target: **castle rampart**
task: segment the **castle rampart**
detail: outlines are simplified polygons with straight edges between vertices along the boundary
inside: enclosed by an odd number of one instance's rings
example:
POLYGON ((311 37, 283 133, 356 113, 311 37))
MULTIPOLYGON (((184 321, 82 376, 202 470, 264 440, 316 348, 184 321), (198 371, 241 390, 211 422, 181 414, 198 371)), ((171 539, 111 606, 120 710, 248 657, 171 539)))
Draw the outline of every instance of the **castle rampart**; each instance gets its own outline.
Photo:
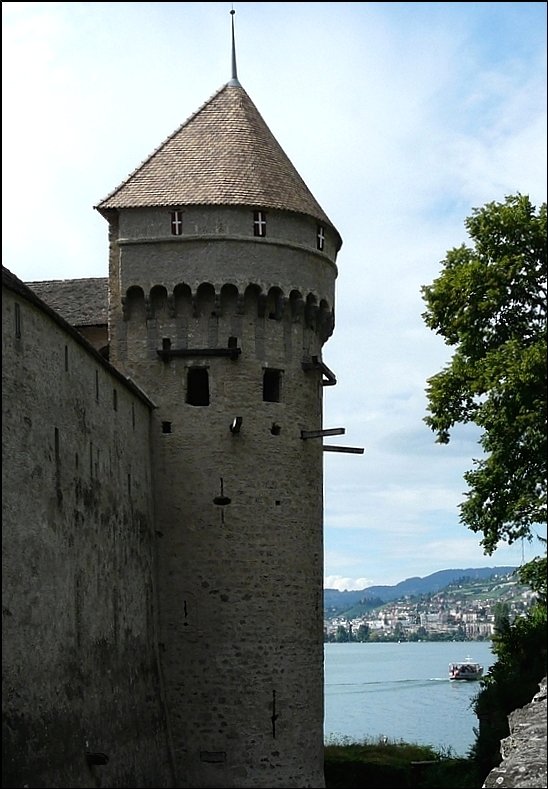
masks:
POLYGON ((3 277, 3 644, 3 786, 96 786, 166 786, 173 785, 157 655, 156 605, 153 572, 155 546, 149 436, 152 404, 141 391, 107 363, 83 338, 6 270, 3 277))

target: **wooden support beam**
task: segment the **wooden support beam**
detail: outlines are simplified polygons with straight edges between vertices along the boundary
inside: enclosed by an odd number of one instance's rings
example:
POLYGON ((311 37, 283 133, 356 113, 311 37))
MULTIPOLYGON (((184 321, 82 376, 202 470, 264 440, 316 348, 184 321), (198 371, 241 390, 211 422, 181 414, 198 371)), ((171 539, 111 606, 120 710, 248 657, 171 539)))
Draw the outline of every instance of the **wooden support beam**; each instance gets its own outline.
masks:
POLYGON ((342 435, 345 434, 345 428, 335 428, 331 429, 327 429, 315 430, 309 431, 301 430, 301 438, 303 439, 320 438, 326 436, 342 435))
POLYGON ((335 375, 324 363, 319 360, 317 356, 312 356, 310 361, 302 361, 302 368, 304 371, 313 370, 320 370, 324 377, 321 382, 323 386, 334 385, 338 382, 335 375))
POLYGON ((327 445, 323 444, 323 451, 344 453, 363 454, 365 450, 362 448, 357 447, 335 446, 327 445))
POLYGON ((167 349, 157 350, 157 353, 163 361, 169 361, 174 357, 229 357, 234 361, 241 353, 241 348, 231 347, 227 348, 182 349, 167 349))

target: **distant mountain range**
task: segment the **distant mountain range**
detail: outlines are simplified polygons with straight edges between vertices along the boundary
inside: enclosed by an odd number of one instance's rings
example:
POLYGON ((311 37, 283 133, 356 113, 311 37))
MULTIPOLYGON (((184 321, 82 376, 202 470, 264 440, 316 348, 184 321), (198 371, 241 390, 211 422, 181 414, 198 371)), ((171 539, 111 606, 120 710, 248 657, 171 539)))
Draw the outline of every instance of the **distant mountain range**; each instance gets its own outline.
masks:
POLYGON ((379 605, 405 597, 437 592, 449 585, 465 579, 487 579, 497 575, 505 576, 516 570, 516 566, 498 566, 500 567, 484 568, 448 569, 438 571, 425 577, 411 577, 392 586, 384 585, 368 587, 362 590, 348 591, 340 591, 336 589, 324 589, 324 611, 332 614, 349 609, 355 604, 365 600, 373 600, 379 605))

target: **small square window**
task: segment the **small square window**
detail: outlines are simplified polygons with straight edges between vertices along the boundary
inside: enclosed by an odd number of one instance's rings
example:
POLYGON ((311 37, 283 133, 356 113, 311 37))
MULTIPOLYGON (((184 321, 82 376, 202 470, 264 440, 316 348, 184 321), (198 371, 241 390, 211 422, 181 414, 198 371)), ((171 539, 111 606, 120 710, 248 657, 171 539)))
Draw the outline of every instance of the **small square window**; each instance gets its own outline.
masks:
POLYGON ((254 220, 253 224, 254 230, 254 236, 259 237, 266 237, 266 216, 265 212, 261 211, 254 211, 254 220))
POLYGON ((183 212, 179 210, 171 211, 171 235, 182 235, 183 223, 183 212))

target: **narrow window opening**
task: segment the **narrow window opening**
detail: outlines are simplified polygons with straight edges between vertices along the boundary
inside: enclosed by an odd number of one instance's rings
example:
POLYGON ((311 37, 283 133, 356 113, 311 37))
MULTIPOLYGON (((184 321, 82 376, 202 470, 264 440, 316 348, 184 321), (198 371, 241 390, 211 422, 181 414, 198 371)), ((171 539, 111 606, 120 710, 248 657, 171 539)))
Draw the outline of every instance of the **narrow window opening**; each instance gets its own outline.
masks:
POLYGON ((63 501, 63 494, 61 486, 61 478, 60 455, 60 443, 59 430, 56 426, 54 430, 55 458, 56 469, 55 472, 55 482, 56 494, 58 506, 61 506, 63 501))
POLYGON ((65 345, 64 350, 64 363, 65 371, 68 371, 69 367, 68 354, 69 354, 68 347, 69 346, 65 345))
POLYGON ((76 575, 75 582, 75 586, 74 591, 75 595, 74 600, 74 614, 76 643, 77 647, 81 647, 82 627, 82 589, 81 578, 76 575))
POLYGON ((261 211, 254 211, 254 220, 253 224, 254 230, 254 236, 259 237, 266 237, 266 216, 265 212, 261 211))
POLYGON ((171 211, 171 235, 182 235, 183 221, 183 212, 179 210, 171 211))
POLYGON ((172 432, 172 423, 169 421, 162 421, 162 433, 166 434, 172 432))
POLYGON ((169 338, 163 338, 162 341, 162 350, 165 351, 170 351, 171 349, 171 339, 169 338))
POLYGON ((15 303, 15 337, 19 339, 21 336, 21 316, 20 305, 17 303, 15 303))
POLYGON ((317 230, 317 249, 323 252, 325 244, 325 230, 322 225, 318 225, 317 230))
POLYGON ((97 369, 95 372, 95 398, 98 403, 99 401, 99 374, 97 369))
POLYGON ((263 401, 272 402, 280 402, 281 390, 281 371, 273 369, 265 369, 263 373, 263 401))
POLYGON ((114 411, 117 411, 118 409, 118 403, 117 390, 115 389, 113 389, 113 407, 114 411))
POLYGON ((187 372, 187 387, 186 402, 191 405, 198 406, 208 406, 210 402, 209 389, 209 377, 207 368, 198 367, 193 368, 189 368, 187 372))

